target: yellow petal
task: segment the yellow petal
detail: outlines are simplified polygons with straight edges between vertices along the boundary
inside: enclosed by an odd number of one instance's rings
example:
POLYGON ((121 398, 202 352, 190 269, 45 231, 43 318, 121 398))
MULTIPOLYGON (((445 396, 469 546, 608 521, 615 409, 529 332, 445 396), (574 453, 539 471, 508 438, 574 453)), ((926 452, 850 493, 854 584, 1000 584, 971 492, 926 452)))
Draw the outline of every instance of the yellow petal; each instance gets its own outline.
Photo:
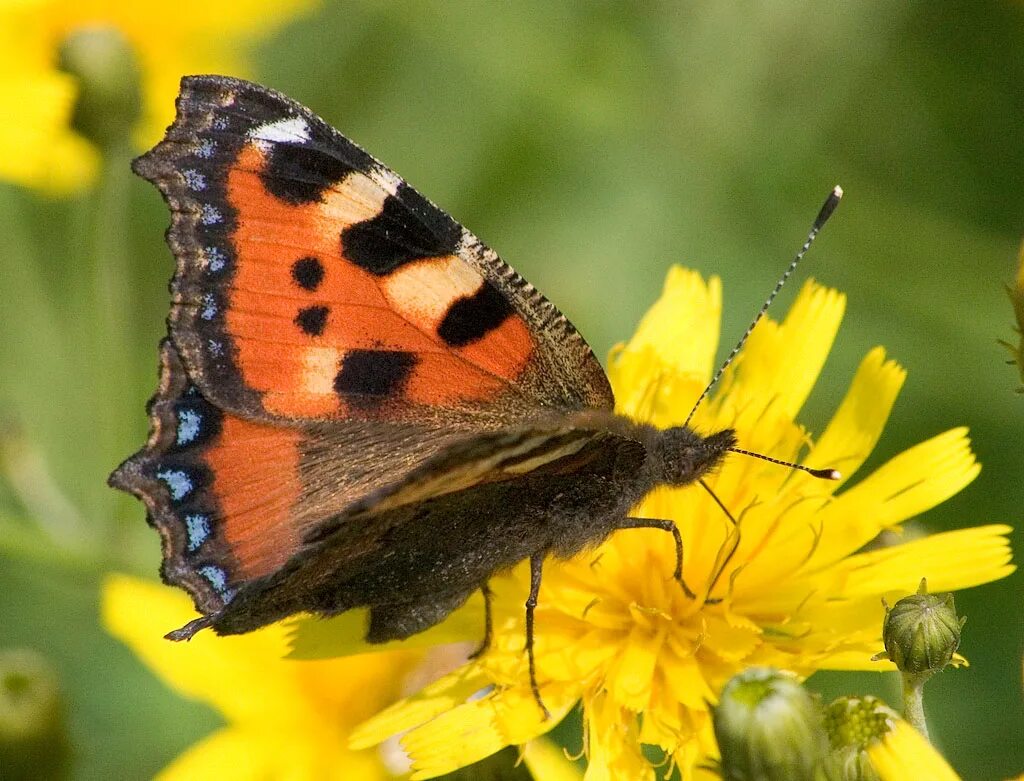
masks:
POLYGON ((609 697, 601 695, 586 702, 585 715, 586 722, 585 736, 588 746, 588 766, 584 777, 585 781, 618 781, 623 778, 632 781, 653 781, 655 775, 652 767, 641 753, 638 732, 637 715, 629 711, 618 708, 609 697))
POLYGON ((606 675, 606 685, 612 699, 619 705, 637 711, 641 710, 646 706, 650 696, 654 673, 665 638, 665 632, 652 632, 646 627, 639 625, 633 627, 629 637, 624 643, 617 656, 608 667, 606 675))
POLYGON ((485 690, 491 684, 477 665, 468 665, 455 672, 445 676, 423 688, 415 694, 392 705, 361 724, 352 731, 349 740, 350 747, 356 749, 375 745, 386 740, 391 736, 425 723, 437 716, 456 707, 478 692, 485 690))
POLYGON ((1015 570, 1008 538, 1011 526, 991 525, 935 534, 905 543, 852 556, 837 564, 834 570, 837 582, 832 593, 840 593, 850 598, 859 595, 899 592, 903 595, 915 592, 922 577, 927 577, 929 590, 939 592, 962 589, 986 583, 1007 576, 1015 570))
POLYGON ((478 700, 462 704, 438 716, 431 721, 410 731, 400 741, 411 758, 413 770, 412 779, 428 778, 445 773, 487 757, 508 745, 522 744, 542 735, 557 725, 571 704, 548 689, 542 693, 553 717, 545 720, 529 688, 494 692, 478 700))
POLYGON ((840 470, 845 481, 856 472, 873 450, 889 417, 893 405, 906 377, 906 372, 894 361, 886 360, 884 348, 875 347, 862 361, 842 403, 807 458, 806 463, 823 468, 828 467, 840 470))
POLYGON ((564 749, 551 741, 543 738, 528 741, 523 750, 523 761, 535 781, 582 781, 583 774, 578 765, 567 757, 564 749))
POLYGON ((907 779, 927 779, 931 781, 959 781, 959 777, 938 752, 915 730, 907 722, 897 721, 891 731, 880 741, 868 748, 868 754, 872 764, 883 781, 907 781, 907 779))
POLYGON ((721 281, 713 277, 706 283, 698 273, 675 266, 669 271, 662 295, 641 321, 634 336, 627 345, 618 345, 609 353, 608 374, 614 391, 617 412, 664 427, 681 423, 711 376, 718 339, 718 328, 721 306, 721 281))
POLYGON ((217 731, 188 749, 156 776, 156 781, 249 781, 253 779, 274 779, 280 781, 307 781, 315 778, 360 781, 384 781, 392 778, 377 757, 368 753, 357 754, 344 751, 320 739, 320 735, 305 735, 300 732, 249 728, 228 728, 217 731))
POLYGON ((880 532, 933 507, 959 492, 979 474, 980 467, 971 451, 966 428, 955 428, 917 445, 896 456, 858 484, 839 495, 817 517, 826 545, 819 547, 809 566, 822 566, 858 549, 871 540, 880 532))
POLYGON ((706 283, 699 273, 674 265, 669 271, 661 296, 642 318, 625 350, 652 348, 660 361, 666 368, 700 377, 706 384, 713 370, 718 343, 721 312, 721 281, 713 275, 706 283))
POLYGON ((724 383, 721 393, 728 401, 728 407, 735 412, 735 428, 742 430, 754 430, 766 409, 770 409, 773 415, 793 420, 815 384, 833 343, 845 308, 845 295, 808 280, 781 324, 764 318, 753 331, 742 354, 724 383))

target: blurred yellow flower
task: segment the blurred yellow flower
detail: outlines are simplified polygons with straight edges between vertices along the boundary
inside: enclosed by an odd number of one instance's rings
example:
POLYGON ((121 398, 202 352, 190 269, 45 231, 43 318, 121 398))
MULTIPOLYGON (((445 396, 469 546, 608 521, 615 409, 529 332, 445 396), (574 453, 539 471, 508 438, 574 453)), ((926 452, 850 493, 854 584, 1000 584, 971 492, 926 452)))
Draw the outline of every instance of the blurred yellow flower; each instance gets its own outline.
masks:
MULTIPOLYGON (((598 548, 571 561, 547 563, 536 616, 537 675, 543 699, 555 718, 544 720, 530 690, 523 644, 526 569, 493 580, 495 633, 490 652, 375 717, 354 731, 351 745, 363 748, 410 729, 401 741, 413 759, 414 779, 435 776, 546 732, 579 700, 583 702, 588 781, 654 779, 655 772, 640 746, 657 745, 688 779, 707 774, 700 767, 716 755, 708 708, 727 678, 752 664, 787 669, 805 676, 819 669, 891 669, 891 664, 869 659, 881 647, 882 603, 914 592, 923 576, 935 591, 950 591, 994 580, 1012 572, 1006 526, 986 526, 933 535, 889 547, 863 550, 878 534, 942 502, 965 487, 980 472, 963 429, 947 431, 895 457, 854 486, 838 491, 866 460, 878 440, 905 375, 878 347, 866 356, 830 424, 815 442, 795 420, 828 355, 845 308, 842 294, 808 282, 781 324, 765 319, 691 424, 702 432, 734 427, 743 448, 843 472, 843 481, 830 482, 738 454, 706 482, 738 521, 734 527, 713 498, 699 487, 658 490, 633 511, 634 516, 675 520, 685 545, 684 579, 697 598, 688 598, 673 579, 674 549, 662 531, 619 531, 598 548)), ((664 426, 680 424, 713 372, 721 307, 720 282, 676 267, 669 275, 663 296, 644 318, 629 345, 613 350, 609 370, 620 412, 664 426)))
POLYGON ((141 117, 134 136, 139 146, 148 146, 157 140, 172 118, 180 76, 191 73, 212 72, 245 75, 247 47, 252 41, 313 4, 314 0, 235 0, 184 0, 169 5, 113 0, 0 0, 0 116, 5 117, 0 124, 0 178, 54 192, 75 190, 91 182, 99 162, 96 149, 70 126, 78 86, 74 78, 58 68, 61 47, 76 33, 111 30, 130 47, 140 70, 142 97, 141 117))
POLYGON ((186 751, 159 774, 160 781, 207 779, 342 779, 359 781, 394 778, 377 751, 352 751, 346 743, 352 727, 396 698, 411 669, 423 655, 403 650, 322 661, 294 661, 282 659, 287 651, 286 628, 281 623, 243 636, 220 637, 203 632, 188 644, 167 642, 162 634, 195 614, 187 596, 160 584, 124 576, 109 576, 103 587, 102 615, 107 630, 124 642, 168 685, 185 696, 205 701, 221 713, 228 724, 186 751))

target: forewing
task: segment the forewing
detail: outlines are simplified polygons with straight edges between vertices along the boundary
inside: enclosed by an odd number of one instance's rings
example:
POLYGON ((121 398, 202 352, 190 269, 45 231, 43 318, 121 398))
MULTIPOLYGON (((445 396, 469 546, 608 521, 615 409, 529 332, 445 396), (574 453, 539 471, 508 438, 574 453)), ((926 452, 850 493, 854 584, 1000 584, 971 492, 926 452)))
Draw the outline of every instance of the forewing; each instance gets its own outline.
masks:
POLYGON ((158 185, 173 213, 168 240, 177 260, 169 328, 190 376, 205 397, 220 408, 243 417, 267 420, 430 420, 466 417, 491 428, 534 416, 538 410, 611 409, 612 395, 605 375, 582 337, 551 303, 475 237, 393 173, 304 107, 269 89, 223 76, 183 78, 175 120, 163 141, 134 164, 136 172, 158 185))

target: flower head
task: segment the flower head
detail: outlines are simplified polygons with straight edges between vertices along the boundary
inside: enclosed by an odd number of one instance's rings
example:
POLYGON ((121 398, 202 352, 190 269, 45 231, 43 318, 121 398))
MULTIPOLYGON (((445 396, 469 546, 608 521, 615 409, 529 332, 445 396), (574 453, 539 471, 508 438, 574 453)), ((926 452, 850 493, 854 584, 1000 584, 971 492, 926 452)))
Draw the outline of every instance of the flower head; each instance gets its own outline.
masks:
POLYGON ((0 0, 0 113, 10 119, 0 124, 0 145, 6 151, 0 160, 0 178, 56 192, 78 189, 92 179, 98 164, 97 148, 71 125, 81 85, 78 79, 59 67, 64 44, 81 33, 109 32, 108 40, 121 39, 137 60, 141 85, 141 114, 133 132, 140 147, 154 143, 173 116, 173 101, 181 75, 199 72, 245 73, 245 45, 311 4, 311 0, 244 0, 237 2, 186 0, 169 6, 111 0, 0 0))
POLYGON ((832 748, 828 777, 837 781, 903 781, 910 778, 926 778, 932 781, 958 781, 958 776, 929 742, 881 701, 873 697, 851 697, 838 699, 826 708, 825 722, 832 748))
MULTIPOLYGON (((709 709, 726 681, 740 670, 753 665, 791 670, 803 677, 819 669, 885 669, 889 664, 870 660, 880 643, 884 596, 893 599, 915 590, 922 576, 942 592, 976 585, 1011 573, 1006 526, 988 526, 934 535, 881 549, 863 550, 877 535, 947 499, 973 480, 979 471, 962 428, 951 430, 904 452, 852 486, 848 483, 876 444, 905 374, 876 347, 863 361, 843 402, 820 437, 815 439, 795 420, 831 348, 845 305, 841 294, 807 282, 783 322, 763 321, 691 424, 700 432, 734 428, 742 448, 843 472, 843 482, 827 481, 737 454, 707 481, 711 493, 698 486, 654 491, 631 514, 675 521, 684 539, 684 579, 695 599, 673 580, 674 547, 661 530, 624 530, 572 561, 547 563, 536 616, 536 666, 542 698, 557 719, 545 720, 531 694, 523 649, 525 572, 495 579, 495 637, 489 653, 373 719, 356 731, 353 745, 367 745, 409 728, 402 742, 413 758, 415 778, 431 777, 546 731, 576 702, 582 700, 590 780, 611 778, 652 779, 655 773, 640 745, 657 746, 688 780, 716 753, 709 709)), ((663 296, 642 321, 632 341, 612 353, 609 372, 621 413, 665 426, 681 424, 710 377, 717 345, 720 284, 676 267, 670 273, 663 296)))
POLYGON ((181 694, 205 701, 220 712, 228 724, 185 752, 159 774, 162 781, 203 778, 232 779, 270 778, 383 780, 393 778, 376 751, 352 751, 346 746, 349 733, 357 723, 395 699, 406 676, 421 656, 415 652, 399 651, 328 660, 299 662, 281 658, 287 653, 286 628, 279 624, 244 636, 222 637, 201 634, 185 645, 164 641, 163 632, 195 614, 187 597, 158 584, 124 576, 110 576, 104 585, 102 613, 106 628, 125 643, 164 680, 181 694))
POLYGON ((713 710, 714 731, 721 757, 721 776, 726 781, 816 781, 828 746, 821 709, 817 698, 807 692, 792 673, 753 666, 734 676, 723 687, 719 701, 713 710))
POLYGON ((926 579, 922 579, 921 585, 917 593, 899 600, 892 608, 886 607, 883 639, 886 651, 878 657, 890 659, 901 672, 917 675, 927 675, 941 670, 951 663, 960 642, 960 633, 966 618, 957 615, 952 594, 936 595, 927 593, 926 579))

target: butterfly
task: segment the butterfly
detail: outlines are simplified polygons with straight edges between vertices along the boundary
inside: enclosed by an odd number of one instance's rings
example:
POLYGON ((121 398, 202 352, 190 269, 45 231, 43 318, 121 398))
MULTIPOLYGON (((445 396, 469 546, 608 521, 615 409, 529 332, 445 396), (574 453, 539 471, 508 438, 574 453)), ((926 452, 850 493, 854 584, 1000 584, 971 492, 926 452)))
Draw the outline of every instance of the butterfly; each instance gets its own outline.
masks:
MULTIPOLYGON (((608 379, 585 340, 551 302, 478 239, 387 168, 302 105, 264 86, 218 75, 183 78, 175 118, 161 143, 132 163, 135 172, 158 186, 172 214, 167 240, 176 260, 167 336, 160 345, 159 387, 148 408, 151 430, 147 444, 110 475, 110 485, 139 496, 161 537, 163 581, 187 590, 201 616, 166 636, 180 641, 209 626, 218 634, 244 633, 303 611, 329 617, 360 606, 370 608, 366 638, 371 644, 408 637, 438 623, 501 571, 529 558, 532 584, 526 606, 526 646, 534 695, 540 700, 533 664, 533 618, 546 556, 571 557, 620 529, 659 528, 674 535, 677 579, 683 584, 681 536, 672 521, 632 517, 629 510, 656 486, 693 484, 718 467, 737 440, 732 429, 702 435, 685 425, 662 430, 617 415, 608 379)), ((491 633, 489 600, 483 646, 491 633)))

